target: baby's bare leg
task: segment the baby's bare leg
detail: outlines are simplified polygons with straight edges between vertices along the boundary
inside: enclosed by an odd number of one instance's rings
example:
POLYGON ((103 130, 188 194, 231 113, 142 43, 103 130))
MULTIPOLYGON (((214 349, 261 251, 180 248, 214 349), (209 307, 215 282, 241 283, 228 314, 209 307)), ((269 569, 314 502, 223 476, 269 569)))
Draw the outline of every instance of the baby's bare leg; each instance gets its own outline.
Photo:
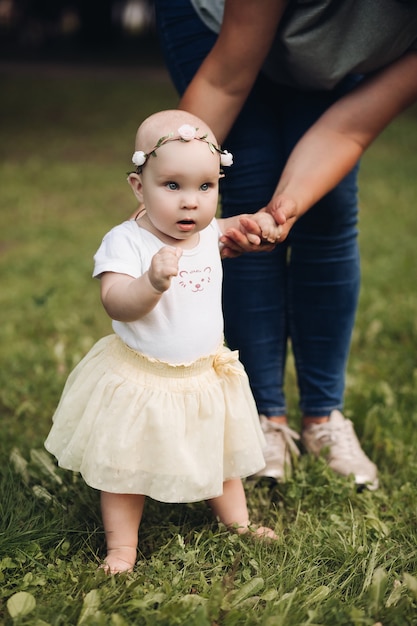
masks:
POLYGON ((214 513, 222 523, 240 533, 246 533, 252 531, 255 535, 273 539, 277 539, 277 536, 272 529, 265 527, 258 527, 254 528, 250 526, 249 516, 247 506, 246 497, 241 479, 231 479, 223 483, 223 494, 208 501, 214 513))
POLYGON ((139 525, 142 517, 145 499, 145 495, 127 494, 118 494, 106 492, 101 492, 101 509, 107 547, 107 554, 104 567, 107 573, 113 574, 132 570, 136 561, 139 525))

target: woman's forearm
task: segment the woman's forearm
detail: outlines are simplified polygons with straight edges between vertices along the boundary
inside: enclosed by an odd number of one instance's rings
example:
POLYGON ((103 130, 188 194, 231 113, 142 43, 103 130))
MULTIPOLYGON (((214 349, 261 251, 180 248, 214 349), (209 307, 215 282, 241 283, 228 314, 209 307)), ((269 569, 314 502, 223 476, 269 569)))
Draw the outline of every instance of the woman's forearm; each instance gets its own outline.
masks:
POLYGON ((226 94, 223 90, 212 84, 207 82, 203 76, 197 76, 190 85, 179 102, 178 108, 194 114, 204 120, 213 131, 219 143, 222 144, 227 136, 244 103, 246 95, 242 94, 241 96, 226 94))
POLYGON ((267 55, 276 32, 280 20, 287 4, 287 0, 226 0, 223 23, 218 37, 214 46, 200 67, 180 101, 179 108, 193 113, 204 120, 212 129, 220 143, 224 141, 246 100, 267 55))
POLYGON ((303 214, 332 189, 350 172, 360 158, 363 152, 363 146, 343 135, 325 128, 317 127, 308 132, 296 146, 287 162, 272 199, 269 205, 274 205, 276 199, 282 196, 286 196, 294 200, 297 212, 297 218, 303 214))
POLYGON ((365 150, 386 126, 400 113, 417 100, 417 53, 408 53, 404 57, 365 81, 327 110, 300 140, 294 149, 285 167, 273 197, 268 207, 274 211, 281 196, 293 198, 297 218, 304 213, 343 179, 355 165, 365 150))

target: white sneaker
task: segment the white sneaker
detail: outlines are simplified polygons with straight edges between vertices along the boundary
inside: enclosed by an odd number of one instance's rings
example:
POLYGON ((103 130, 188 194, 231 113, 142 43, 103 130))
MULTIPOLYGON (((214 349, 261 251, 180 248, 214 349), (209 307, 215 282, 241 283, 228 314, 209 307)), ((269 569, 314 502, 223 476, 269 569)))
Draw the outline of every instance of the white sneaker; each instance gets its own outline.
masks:
POLYGON ((301 440, 306 451, 318 456, 324 454, 330 468, 344 476, 354 475, 356 484, 366 487, 371 490, 376 490, 379 485, 376 466, 365 454, 355 433, 352 422, 344 417, 340 411, 335 410, 330 413, 329 421, 318 424, 313 424, 302 432, 301 440))
POLYGON ((300 453, 295 441, 299 439, 299 435, 285 424, 280 424, 268 419, 265 415, 260 415, 260 424, 266 440, 266 446, 263 452, 266 466, 254 475, 257 477, 266 477, 274 479, 277 481, 284 481, 286 477, 291 474, 292 458, 300 455, 300 453))

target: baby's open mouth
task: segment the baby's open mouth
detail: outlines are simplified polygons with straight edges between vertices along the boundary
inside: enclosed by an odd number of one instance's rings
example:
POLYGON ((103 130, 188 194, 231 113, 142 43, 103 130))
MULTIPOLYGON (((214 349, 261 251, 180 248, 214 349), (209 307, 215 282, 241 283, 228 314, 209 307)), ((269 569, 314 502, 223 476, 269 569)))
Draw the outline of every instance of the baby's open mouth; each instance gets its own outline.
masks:
POLYGON ((194 231, 195 224, 194 220, 190 219, 184 219, 177 222, 177 223, 179 230, 183 231, 184 232, 189 232, 194 231))

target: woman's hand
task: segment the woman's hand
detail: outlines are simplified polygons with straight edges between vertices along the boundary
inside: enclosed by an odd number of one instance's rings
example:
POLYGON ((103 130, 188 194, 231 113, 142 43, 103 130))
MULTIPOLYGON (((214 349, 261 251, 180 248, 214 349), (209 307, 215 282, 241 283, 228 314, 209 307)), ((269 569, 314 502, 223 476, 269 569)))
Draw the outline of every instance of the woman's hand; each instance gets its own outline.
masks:
POLYGON ((221 258, 234 258, 246 252, 272 251, 277 243, 272 243, 262 239, 262 232, 258 223, 250 218, 241 218, 241 228, 229 227, 220 238, 221 248, 221 258))
POLYGON ((261 210, 271 214, 279 228, 279 241, 282 242, 286 239, 292 227, 298 218, 299 217, 298 212, 297 204, 295 200, 289 196, 284 194, 277 195, 274 195, 273 197, 265 208, 261 210))
POLYGON ((283 242, 287 237, 291 228, 297 219, 297 209, 296 202, 289 197, 282 194, 273 197, 266 207, 254 214, 240 217, 239 222, 239 228, 233 227, 227 228, 220 239, 222 246, 221 254, 222 258, 234 258, 246 252, 267 252, 273 250, 277 243, 283 242))

